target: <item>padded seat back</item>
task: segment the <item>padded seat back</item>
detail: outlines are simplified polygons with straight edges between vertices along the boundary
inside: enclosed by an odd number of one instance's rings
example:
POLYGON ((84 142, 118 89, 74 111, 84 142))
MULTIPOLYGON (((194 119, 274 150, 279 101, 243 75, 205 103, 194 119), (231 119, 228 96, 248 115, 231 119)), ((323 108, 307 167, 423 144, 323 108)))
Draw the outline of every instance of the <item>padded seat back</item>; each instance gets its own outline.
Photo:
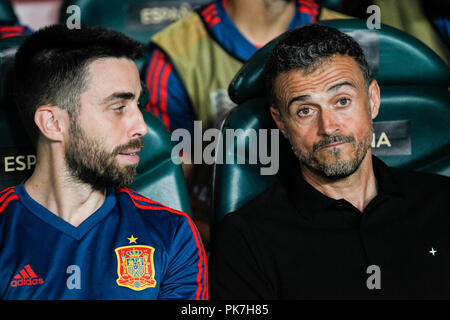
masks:
POLYGON ((0 21, 9 21, 7 22, 17 23, 18 19, 15 13, 14 9, 9 0, 0 0, 0 21))

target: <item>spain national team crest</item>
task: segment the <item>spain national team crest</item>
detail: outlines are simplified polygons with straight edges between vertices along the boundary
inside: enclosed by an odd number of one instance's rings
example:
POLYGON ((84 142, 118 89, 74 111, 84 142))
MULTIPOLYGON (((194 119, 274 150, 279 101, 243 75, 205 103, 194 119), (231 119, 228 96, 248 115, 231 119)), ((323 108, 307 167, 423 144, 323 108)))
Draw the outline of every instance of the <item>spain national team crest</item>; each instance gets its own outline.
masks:
POLYGON ((130 245, 116 248, 115 250, 117 258, 118 266, 117 272, 119 277, 116 281, 119 286, 124 286, 136 291, 140 291, 150 287, 155 287, 156 285, 153 257, 155 249, 153 247, 142 245, 130 245))

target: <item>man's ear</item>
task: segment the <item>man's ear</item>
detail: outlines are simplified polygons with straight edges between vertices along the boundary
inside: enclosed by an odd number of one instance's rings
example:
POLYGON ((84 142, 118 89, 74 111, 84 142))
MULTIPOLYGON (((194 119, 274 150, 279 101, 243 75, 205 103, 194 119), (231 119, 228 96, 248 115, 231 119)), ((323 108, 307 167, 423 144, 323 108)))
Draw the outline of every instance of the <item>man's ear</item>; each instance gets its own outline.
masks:
POLYGON ((380 106, 380 89, 376 80, 372 80, 371 84, 369 86, 369 91, 368 89, 369 97, 369 103, 371 115, 371 119, 375 119, 378 114, 380 106))
POLYGON ((286 130, 284 122, 283 122, 281 113, 279 109, 279 108, 272 106, 270 108, 270 112, 272 117, 276 124, 276 125, 286 139, 287 137, 286 130))
POLYGON ((69 118, 67 112, 56 106, 52 105, 43 105, 39 106, 35 113, 34 120, 40 131, 43 136, 52 141, 64 141, 64 130, 67 130, 69 127, 69 118))

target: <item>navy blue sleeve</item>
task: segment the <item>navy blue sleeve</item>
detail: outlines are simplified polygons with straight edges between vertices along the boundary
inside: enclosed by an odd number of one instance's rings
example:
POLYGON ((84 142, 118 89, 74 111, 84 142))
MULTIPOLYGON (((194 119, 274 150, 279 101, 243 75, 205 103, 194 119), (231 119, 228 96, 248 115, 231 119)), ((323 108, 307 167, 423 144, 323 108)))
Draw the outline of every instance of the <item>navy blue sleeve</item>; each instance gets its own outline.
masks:
POLYGON ((159 299, 194 300, 205 300, 209 299, 208 288, 208 271, 206 255, 197 229, 193 221, 184 213, 177 213, 184 216, 174 234, 173 245, 169 253, 171 259, 164 277, 160 286, 159 299))

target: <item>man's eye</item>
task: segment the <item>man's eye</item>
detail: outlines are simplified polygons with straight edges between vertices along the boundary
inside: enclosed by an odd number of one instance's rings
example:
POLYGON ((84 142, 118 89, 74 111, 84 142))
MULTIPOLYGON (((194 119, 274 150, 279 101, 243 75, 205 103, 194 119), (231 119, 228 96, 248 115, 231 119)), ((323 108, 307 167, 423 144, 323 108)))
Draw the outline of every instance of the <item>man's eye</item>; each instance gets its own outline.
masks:
POLYGON ((307 116, 311 114, 311 109, 309 108, 304 108, 300 109, 297 113, 300 117, 303 117, 307 116))
POLYGON ((113 109, 116 113, 122 113, 124 110, 125 106, 121 106, 113 109))
POLYGON ((338 100, 338 106, 347 106, 349 104, 350 100, 351 99, 346 98, 342 98, 338 100))

